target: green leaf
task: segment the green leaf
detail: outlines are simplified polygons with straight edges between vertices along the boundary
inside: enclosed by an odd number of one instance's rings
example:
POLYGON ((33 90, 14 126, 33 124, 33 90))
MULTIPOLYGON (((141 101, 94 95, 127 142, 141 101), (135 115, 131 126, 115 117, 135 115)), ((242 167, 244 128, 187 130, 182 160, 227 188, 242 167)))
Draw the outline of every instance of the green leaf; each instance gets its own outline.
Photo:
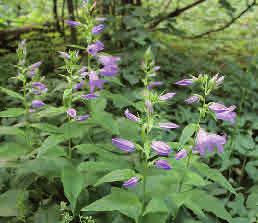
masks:
POLYGON ((253 209, 257 211, 258 211, 258 193, 253 193, 249 195, 246 202, 246 205, 248 209, 253 209))
POLYGON ((101 199, 96 201, 88 206, 82 209, 82 211, 110 211, 108 212, 114 211, 118 211, 127 216, 133 219, 137 222, 138 219, 141 213, 142 207, 142 205, 135 193, 127 191, 117 188, 113 188, 111 194, 101 199))
POLYGON ((39 117, 43 118, 44 117, 51 118, 62 114, 65 113, 66 109, 63 107, 55 108, 57 107, 47 107, 47 108, 39 112, 38 113, 39 117))
POLYGON ((24 100, 23 96, 16 92, 2 87, 0 87, 0 90, 10 96, 17 99, 24 100))
POLYGON ((168 213, 169 211, 164 201, 165 200, 163 200, 159 198, 152 198, 151 201, 150 201, 145 209, 143 216, 151 213, 168 213))
POLYGON ((234 194, 236 194, 236 193, 234 189, 224 176, 217 170, 216 169, 212 169, 207 165, 205 163, 195 162, 191 165, 201 174, 201 175, 207 177, 207 178, 212 180, 229 191, 234 194))
POLYGON ((13 160, 19 158, 19 157, 24 155, 31 151, 31 149, 27 146, 14 143, 10 142, 6 143, 4 143, 0 145, 0 156, 2 160, 13 160))
POLYGON ((0 135, 18 135, 23 136, 25 135, 24 131, 16 127, 8 126, 0 126, 0 135))
POLYGON ((42 208, 37 211, 34 217, 34 223, 58 223, 59 221, 59 215, 60 217, 58 206, 50 206, 47 208, 42 208))
POLYGON ((65 139, 64 135, 60 135, 60 134, 58 135, 52 135, 46 138, 44 142, 43 142, 41 146, 38 150, 38 154, 37 157, 39 157, 43 154, 48 151, 48 149, 52 148, 62 142, 66 140, 65 139))
POLYGON ((231 216, 224 207, 224 206, 223 202, 212 196, 203 191, 197 189, 192 191, 191 192, 191 201, 193 202, 202 209, 208 212, 210 212, 214 214, 216 216, 229 222, 233 221, 231 216))
POLYGON ((3 217, 19 216, 20 212, 19 205, 17 204, 24 204, 24 203, 28 198, 28 193, 27 191, 19 190, 9 190, 4 193, 0 195, 0 216, 3 217))
POLYGON ((80 163, 78 167, 78 170, 84 172, 106 172, 114 170, 115 170, 123 167, 122 166, 120 163, 114 162, 116 163, 111 162, 95 161, 88 161, 86 162, 80 163))
POLYGON ((0 112, 0 117, 2 117, 3 119, 3 117, 7 118, 18 117, 24 114, 25 112, 26 111, 22 108, 10 108, 6 110, 0 112))
POLYGON ((33 123, 35 124, 31 124, 31 128, 32 127, 42 130, 43 132, 52 133, 61 133, 61 130, 57 127, 51 124, 45 123, 33 123))
POLYGON ((99 179, 95 185, 96 186, 97 186, 103 183, 112 182, 128 180, 129 179, 135 175, 135 172, 133 170, 129 169, 125 169, 121 170, 115 170, 109 173, 100 179, 99 179))
POLYGON ((185 145, 196 131, 197 131, 198 127, 198 125, 194 124, 190 124, 188 125, 184 128, 179 141, 181 145, 185 145))
POLYGON ((142 223, 162 223, 166 222, 167 218, 168 218, 168 214, 162 213, 156 213, 152 214, 153 213, 149 214, 148 214, 143 217, 142 223))
POLYGON ((69 201, 71 205, 73 212, 74 213, 75 213, 77 200, 84 186, 84 178, 82 174, 75 168, 71 167, 67 167, 63 170, 61 179, 63 184, 65 196, 69 201))

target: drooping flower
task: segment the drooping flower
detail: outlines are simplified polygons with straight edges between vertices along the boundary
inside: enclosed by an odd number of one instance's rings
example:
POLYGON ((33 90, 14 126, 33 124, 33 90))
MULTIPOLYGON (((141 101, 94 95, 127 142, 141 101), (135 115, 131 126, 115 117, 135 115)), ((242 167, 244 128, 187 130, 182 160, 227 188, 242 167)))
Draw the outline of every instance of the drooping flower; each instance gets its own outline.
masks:
POLYGON ((127 108, 124 113, 126 117, 127 118, 132 121, 137 122, 141 121, 140 120, 140 118, 131 113, 130 112, 127 108))
POLYGON ((34 70, 40 67, 42 63, 43 62, 39 61, 33 64, 28 67, 30 71, 31 70, 34 70))
POLYGON ((163 160, 157 160, 156 162, 155 160, 155 165, 156 167, 161 169, 168 170, 172 169, 171 165, 167 162, 169 161, 163 160))
POLYGON ((99 34, 104 30, 105 26, 104 24, 100 24, 98 25, 93 27, 92 32, 93 35, 98 35, 99 34))
POLYGON ((87 120, 90 116, 91 115, 86 114, 85 115, 77 116, 75 119, 78 121, 83 121, 87 120))
POLYGON ((105 66, 101 69, 100 70, 100 75, 105 76, 115 76, 119 71, 119 69, 117 65, 108 65, 110 66, 105 66))
POLYGON ((180 126, 174 123, 170 122, 165 122, 167 123, 159 123, 159 127, 163 129, 173 129, 181 127, 180 126))
POLYGON ((68 26, 69 25, 73 27, 79 26, 82 24, 80 22, 71 20, 65 20, 65 22, 68 26))
POLYGON ((192 95, 194 96, 191 96, 184 101, 188 104, 198 103, 200 101, 200 97, 196 95, 192 95))
POLYGON ((148 113, 152 113, 154 110, 153 111, 153 106, 151 102, 152 101, 146 100, 145 105, 147 109, 148 113))
POLYGON ((224 76, 219 77, 219 74, 216 74, 211 80, 215 82, 217 86, 221 85, 224 81, 225 76, 224 78, 224 76))
POLYGON ((91 94, 82 95, 82 98, 88 100, 95 99, 99 97, 99 95, 95 93, 89 93, 91 94))
POLYGON ((163 84, 163 82, 162 81, 159 81, 155 82, 151 82, 147 87, 148 89, 152 89, 154 87, 162 86, 163 84))
POLYGON ((177 81, 175 84, 177 85, 184 86, 188 86, 193 84, 194 80, 192 79, 182 79, 184 80, 177 81))
POLYGON ((89 81, 90 89, 90 93, 93 93, 96 87, 97 88, 102 89, 104 84, 107 81, 105 80, 98 79, 100 78, 98 77, 97 72, 93 71, 92 71, 88 73, 89 77, 89 81))
POLYGON ((160 66, 155 66, 154 69, 154 71, 159 71, 160 70, 160 66))
POLYGON ((90 55, 95 56, 96 56, 98 52, 102 51, 104 48, 104 44, 98 40, 94 43, 89 45, 87 49, 87 51, 90 55))
POLYGON ((126 152, 133 152, 135 150, 135 146, 134 143, 133 143, 130 141, 120 138, 113 138, 112 140, 112 144, 119 148, 120 149, 126 152))
POLYGON ((81 74, 86 72, 87 71, 87 67, 85 66, 83 66, 79 71, 78 69, 78 73, 81 74))
POLYGON ((169 92, 171 93, 167 93, 163 95, 159 96, 159 100, 164 101, 172 98, 177 94, 175 93, 169 92))
POLYGON ((160 155, 163 156, 168 156, 171 151, 171 149, 169 145, 161 141, 153 141, 151 145, 152 149, 160 155))
POLYGON ((206 151, 209 150, 207 151, 213 152, 215 146, 216 147, 220 153, 224 151, 224 149, 223 147, 226 142, 226 137, 211 133, 206 132, 204 129, 200 128, 197 135, 196 145, 194 149, 194 150, 199 152, 201 156, 204 156, 206 151))
POLYGON ((99 57, 98 55, 98 59, 101 64, 105 66, 116 65, 118 65, 116 64, 120 61, 120 57, 110 56, 104 55, 100 55, 99 57))
POLYGON ((40 108, 46 105, 45 104, 43 101, 39 100, 33 100, 31 104, 31 107, 34 108, 40 108))
POLYGON ((43 93, 45 93, 49 90, 48 89, 45 84, 44 84, 40 82, 32 82, 32 92, 37 95, 39 95, 43 93))
POLYGON ((67 111, 67 115, 72 118, 75 118, 77 114, 76 110, 72 108, 69 108, 67 111))
POLYGON ((176 152, 175 159, 178 160, 182 159, 186 157, 187 157, 187 150, 183 149, 182 150, 177 153, 176 152))
POLYGON ((137 177, 133 177, 123 183, 123 187, 128 188, 135 187, 137 184, 139 180, 137 177))
POLYGON ((71 58, 69 54, 65 52, 60 51, 58 52, 60 56, 60 57, 66 59, 70 59, 71 58))
POLYGON ((72 88, 75 90, 79 90, 82 89, 85 84, 85 81, 81 80, 83 81, 78 82, 80 83, 74 84, 76 85, 72 88))
POLYGON ((232 123, 234 123, 235 122, 236 114, 234 111, 236 108, 237 107, 233 105, 229 107, 226 107, 225 105, 218 103, 217 103, 214 102, 209 105, 209 109, 215 113, 216 118, 221 120, 228 121, 232 123))

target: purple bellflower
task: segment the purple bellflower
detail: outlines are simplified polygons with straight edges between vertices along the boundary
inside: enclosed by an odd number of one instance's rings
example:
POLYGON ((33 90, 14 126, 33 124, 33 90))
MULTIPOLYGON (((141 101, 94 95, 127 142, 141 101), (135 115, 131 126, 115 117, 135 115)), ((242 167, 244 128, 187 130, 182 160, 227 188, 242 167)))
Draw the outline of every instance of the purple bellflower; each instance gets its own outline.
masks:
POLYGON ((69 108, 67 111, 67 115, 72 118, 76 118, 77 114, 76 110, 72 108, 69 108))
POLYGON ((200 97, 196 95, 192 95, 194 96, 191 96, 184 101, 188 104, 198 103, 200 101, 200 97))
POLYGON ((94 35, 98 35, 99 34, 104 30, 105 26, 104 24, 100 24, 98 25, 94 27, 93 26, 92 33, 94 35))
POLYGON ((60 57, 66 59, 70 59, 70 55, 69 54, 65 52, 60 51, 58 52, 60 56, 60 57))
POLYGON ((158 168, 166 170, 168 170, 172 169, 171 165, 167 162, 169 161, 163 160, 156 160, 155 162, 155 166, 158 168))
POLYGON ((233 105, 229 107, 226 107, 225 105, 218 103, 217 103, 214 102, 209 105, 209 109, 215 113, 216 118, 221 120, 228 121, 232 123, 234 123, 235 122, 236 114, 234 111, 236 108, 237 107, 233 105))
POLYGON ((182 159, 186 157, 187 157, 187 150, 183 149, 182 150, 177 153, 176 152, 175 159, 178 160, 182 159))
POLYGON ((135 150, 135 146, 134 143, 133 143, 130 141, 120 138, 113 138, 112 140, 112 144, 122 150, 126 152, 133 152, 135 150))
POLYGON ((82 24, 80 22, 71 20, 65 20, 65 23, 70 26, 75 27, 79 26, 82 24))
POLYGON ((90 100, 95 99, 99 97, 99 95, 95 93, 89 93, 91 94, 82 95, 82 98, 88 100, 90 100))
POLYGON ((162 86, 163 84, 163 82, 159 81, 155 82, 151 82, 147 87, 149 90, 155 87, 162 86))
POLYGON ((94 43, 89 45, 87 49, 87 51, 90 55, 95 56, 97 55, 97 53, 103 50, 104 50, 104 44, 98 40, 94 43))
POLYGON ((93 93, 95 89, 95 88, 102 89, 104 84, 107 81, 105 80, 98 79, 100 78, 98 77, 97 72, 93 71, 92 71, 90 72, 89 73, 89 81, 90 89, 90 93, 93 93))
POLYGON ((127 188, 131 188, 136 186, 139 180, 137 177, 133 177, 123 183, 123 187, 127 188))
POLYGON ((45 84, 44 84, 40 82, 32 82, 32 92, 37 95, 39 95, 43 93, 45 93, 49 90, 48 89, 45 84))
POLYGON ((124 113, 125 117, 130 120, 135 122, 139 122, 140 120, 140 118, 131 113, 130 112, 127 108, 124 113))
POLYGON ((172 98, 177 94, 175 93, 166 93, 166 94, 159 96, 159 100, 164 101, 168 100, 172 98))
POLYGON ((87 114, 79 116, 78 115, 75 119, 78 121, 83 121, 87 120, 90 116, 87 114))
POLYGON ((203 156, 204 156, 207 149, 209 152, 213 152, 215 146, 216 148, 217 146, 218 152, 222 153, 224 150, 224 148, 223 147, 226 142, 226 137, 224 136, 222 136, 211 133, 206 132, 205 130, 201 128, 198 132, 197 137, 196 145, 194 149, 194 151, 198 151, 202 157, 203 156))
POLYGON ((36 108, 40 108, 46 105, 45 104, 43 101, 39 100, 33 100, 31 106, 31 107, 35 109, 36 108))
POLYGON ((101 64, 105 66, 107 66, 118 65, 116 64, 120 61, 120 57, 110 56, 105 55, 102 55, 98 56, 98 59, 101 64))
POLYGON ((194 80, 192 79, 185 79, 178 81, 174 84, 181 86, 188 86, 193 84, 194 80))
POLYGON ((153 141, 151 145, 152 149, 160 155, 163 156, 168 156, 171 151, 171 149, 169 145, 161 141, 153 141))
POLYGON ((114 76, 119 72, 119 69, 117 65, 108 65, 110 66, 105 66, 101 69, 100 70, 100 74, 103 76, 111 76, 109 77, 114 76))
POLYGON ((171 122, 166 122, 168 123, 159 123, 159 127, 163 129, 175 129, 180 127, 180 126, 176 124, 171 122))

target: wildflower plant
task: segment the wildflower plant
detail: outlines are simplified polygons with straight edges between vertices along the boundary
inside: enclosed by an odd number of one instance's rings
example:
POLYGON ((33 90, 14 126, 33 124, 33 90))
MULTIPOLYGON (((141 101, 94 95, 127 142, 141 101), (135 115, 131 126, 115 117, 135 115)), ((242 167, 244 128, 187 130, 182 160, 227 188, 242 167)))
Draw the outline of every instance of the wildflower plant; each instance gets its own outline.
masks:
POLYGON ((156 112, 156 108, 166 105, 177 95, 173 92, 157 92, 156 88, 160 88, 164 83, 160 81, 156 81, 157 74, 159 69, 155 64, 154 56, 150 48, 145 52, 144 61, 142 67, 144 74, 143 82, 144 88, 141 97, 141 106, 138 106, 140 113, 134 112, 128 108, 124 111, 125 118, 136 125, 140 136, 138 140, 130 140, 130 138, 124 138, 117 136, 113 137, 112 142, 113 146, 122 152, 125 157, 130 155, 129 162, 133 162, 132 169, 124 169, 114 170, 106 175, 98 181, 97 185, 104 183, 118 181, 122 181, 121 186, 125 189, 119 189, 116 187, 111 188, 111 194, 99 200, 82 209, 82 211, 118 211, 132 219, 137 223, 150 222, 171 222, 178 218, 179 212, 187 212, 192 211, 198 219, 205 219, 205 211, 211 212, 216 216, 229 221, 231 219, 230 215, 217 199, 206 192, 208 185, 212 183, 229 191, 235 193, 232 187, 219 171, 210 168, 199 159, 204 157, 207 152, 213 152, 216 147, 219 152, 223 152, 223 147, 226 143, 226 136, 207 132, 204 126, 206 118, 222 119, 232 122, 236 115, 234 112, 235 106, 228 107, 212 102, 208 102, 209 96, 222 85, 223 77, 216 76, 210 79, 208 75, 202 75, 179 81, 176 84, 180 86, 193 86, 197 88, 199 85, 200 90, 185 101, 188 107, 194 104, 198 104, 199 116, 195 123, 190 123, 184 128, 178 141, 164 141, 161 137, 168 131, 174 131, 180 127, 179 124, 168 121, 163 121, 161 116, 156 112), (164 132, 164 134, 157 134, 157 128, 164 132), (201 202, 202 198, 206 202, 201 202), (215 204, 216 209, 212 208, 215 204))

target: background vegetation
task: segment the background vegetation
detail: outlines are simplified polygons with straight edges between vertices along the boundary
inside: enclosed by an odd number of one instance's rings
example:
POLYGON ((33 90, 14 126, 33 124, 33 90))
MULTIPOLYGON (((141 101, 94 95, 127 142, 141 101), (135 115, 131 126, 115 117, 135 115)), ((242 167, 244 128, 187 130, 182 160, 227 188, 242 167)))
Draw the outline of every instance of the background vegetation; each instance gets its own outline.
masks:
MULTIPOLYGON (((258 121, 257 117, 258 105, 258 16, 258 3, 254 0, 127 0, 97 0, 98 14, 107 18, 107 26, 103 35, 105 46, 110 53, 121 57, 120 75, 103 92, 103 97, 98 103, 90 105, 94 111, 105 110, 105 115, 112 117, 111 121, 100 117, 96 117, 103 128, 93 128, 86 133, 81 129, 74 129, 74 135, 85 134, 82 144, 90 141, 108 143, 117 130, 123 136, 138 137, 131 125, 123 123, 121 117, 124 109, 129 106, 137 110, 140 105, 136 103, 137 95, 141 88, 142 71, 140 67, 145 50, 151 46, 156 56, 156 63, 161 66, 158 79, 163 80, 168 91, 178 92, 178 96, 165 108, 160 108, 159 112, 163 117, 183 126, 197 118, 192 106, 184 106, 184 100, 190 91, 181 92, 174 82, 190 75, 205 74, 214 75, 218 73, 225 75, 225 84, 213 99, 237 107, 237 120, 234 126, 222 123, 216 128, 213 121, 209 121, 208 128, 228 135, 228 141, 224 153, 205 157, 202 162, 222 173, 235 190, 236 194, 230 192, 214 183, 209 184, 206 191, 221 202, 219 206, 204 199, 198 201, 203 203, 201 209, 207 211, 206 217, 200 217, 192 207, 185 206, 172 222, 194 223, 201 222, 219 222, 248 223, 258 222, 258 144, 258 121), (222 204, 230 215, 230 219, 215 211, 222 204)), ((14 66, 17 62, 16 51, 19 40, 27 39, 28 62, 42 61, 41 74, 46 77, 49 92, 46 103, 58 106, 62 103, 62 93, 65 87, 65 81, 58 76, 63 60, 59 58, 57 52, 76 48, 76 45, 86 46, 86 40, 81 32, 64 24, 64 19, 83 20, 84 16, 81 10, 82 0, 34 0, 0 0, 0 86, 18 91, 20 86, 15 85, 11 77, 16 76, 18 70, 14 66)), ((58 222, 63 210, 60 206, 61 201, 68 202, 64 194, 62 183, 56 176, 60 176, 62 154, 50 149, 46 159, 32 159, 28 162, 23 162, 33 151, 25 151, 16 145, 12 147, 12 143, 22 145, 22 137, 6 133, 4 126, 16 125, 16 118, 1 118, 0 137, 0 222, 16 223, 20 222, 51 223, 58 222)), ((91 186, 95 179, 90 177, 81 202, 83 207, 108 193, 111 185, 105 185, 95 188, 91 186)), ((91 213, 96 222, 132 222, 129 218, 116 212, 112 215, 91 213)), ((1 111, 18 105, 10 97, 0 92, 1 111)), ((172 141, 180 136, 181 130, 175 130, 162 136, 172 141)), ((47 116, 52 124, 62 123, 64 118, 60 116, 51 117, 47 116)), ((44 138, 57 130, 45 129, 44 138)), ((86 152, 81 159, 95 159, 86 152)), ((112 162, 106 153, 105 160, 112 162)), ((43 113, 42 118, 46 119, 43 113)))

